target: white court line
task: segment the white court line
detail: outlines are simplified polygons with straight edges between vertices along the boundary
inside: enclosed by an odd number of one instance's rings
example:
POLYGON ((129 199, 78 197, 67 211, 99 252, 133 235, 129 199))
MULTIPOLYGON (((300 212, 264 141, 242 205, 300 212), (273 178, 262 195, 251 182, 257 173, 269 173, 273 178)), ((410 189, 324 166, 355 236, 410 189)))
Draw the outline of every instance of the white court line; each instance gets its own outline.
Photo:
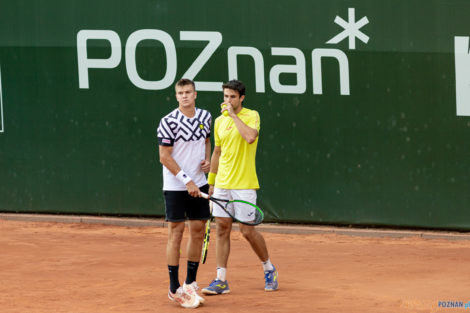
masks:
POLYGON ((1 66, 0 68, 0 112, 1 124, 0 133, 4 133, 4 127, 3 110, 3 106, 2 93, 2 89, 1 72, 1 66))

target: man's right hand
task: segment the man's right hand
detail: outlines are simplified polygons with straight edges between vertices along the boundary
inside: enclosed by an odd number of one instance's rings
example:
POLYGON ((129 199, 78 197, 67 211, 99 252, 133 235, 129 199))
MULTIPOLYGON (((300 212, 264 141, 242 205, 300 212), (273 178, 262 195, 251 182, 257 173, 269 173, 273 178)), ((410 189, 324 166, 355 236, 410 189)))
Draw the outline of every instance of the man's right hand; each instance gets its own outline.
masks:
POLYGON ((195 197, 200 197, 200 191, 196 184, 191 180, 191 181, 186 184, 186 187, 190 196, 195 197))
POLYGON ((208 195, 211 196, 212 196, 212 195, 214 192, 214 185, 209 185, 208 195))
POLYGON ((231 103, 227 102, 223 102, 222 104, 221 102, 221 112, 223 115, 226 110, 227 112, 225 116, 230 116, 232 117, 237 115, 235 114, 232 106, 231 103))

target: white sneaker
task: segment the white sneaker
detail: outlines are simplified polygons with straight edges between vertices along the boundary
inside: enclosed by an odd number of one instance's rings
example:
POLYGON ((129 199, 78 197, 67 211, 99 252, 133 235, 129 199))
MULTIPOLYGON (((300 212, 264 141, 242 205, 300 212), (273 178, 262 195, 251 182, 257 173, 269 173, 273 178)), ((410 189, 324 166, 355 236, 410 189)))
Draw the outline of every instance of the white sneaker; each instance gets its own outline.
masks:
POLYGON ((201 304, 202 304, 206 301, 205 300, 203 297, 199 296, 197 292, 199 289, 198 285, 196 281, 194 281, 190 284, 188 284, 184 283, 183 288, 184 292, 191 295, 195 295, 201 304))
POLYGON ((170 289, 168 292, 168 298, 172 301, 179 303, 182 307, 187 308, 197 308, 200 304, 199 300, 196 296, 192 295, 189 294, 184 291, 183 287, 180 286, 175 293, 172 293, 170 289))

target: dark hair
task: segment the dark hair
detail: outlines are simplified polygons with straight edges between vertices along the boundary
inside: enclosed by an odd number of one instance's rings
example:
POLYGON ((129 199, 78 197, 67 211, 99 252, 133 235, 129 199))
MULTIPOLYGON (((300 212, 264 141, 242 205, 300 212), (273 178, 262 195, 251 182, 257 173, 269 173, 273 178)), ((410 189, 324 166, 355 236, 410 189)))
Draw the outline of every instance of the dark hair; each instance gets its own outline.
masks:
POLYGON ((227 89, 226 88, 238 91, 240 97, 244 95, 245 95, 245 90, 246 90, 245 86, 242 81, 236 80, 230 80, 230 81, 222 85, 222 89, 227 89))
POLYGON ((176 87, 180 87, 188 85, 192 85, 194 90, 195 90, 195 84, 192 80, 184 78, 183 78, 179 80, 178 80, 175 85, 175 90, 176 88, 176 87))

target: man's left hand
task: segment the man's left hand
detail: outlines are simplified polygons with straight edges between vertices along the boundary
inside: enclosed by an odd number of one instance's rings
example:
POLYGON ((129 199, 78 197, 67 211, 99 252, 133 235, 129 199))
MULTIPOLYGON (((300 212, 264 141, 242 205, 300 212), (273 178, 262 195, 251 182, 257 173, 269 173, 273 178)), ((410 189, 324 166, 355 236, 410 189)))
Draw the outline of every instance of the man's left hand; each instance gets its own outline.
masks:
POLYGON ((201 161, 201 167, 204 173, 208 173, 210 170, 210 162, 208 160, 205 160, 201 161))

